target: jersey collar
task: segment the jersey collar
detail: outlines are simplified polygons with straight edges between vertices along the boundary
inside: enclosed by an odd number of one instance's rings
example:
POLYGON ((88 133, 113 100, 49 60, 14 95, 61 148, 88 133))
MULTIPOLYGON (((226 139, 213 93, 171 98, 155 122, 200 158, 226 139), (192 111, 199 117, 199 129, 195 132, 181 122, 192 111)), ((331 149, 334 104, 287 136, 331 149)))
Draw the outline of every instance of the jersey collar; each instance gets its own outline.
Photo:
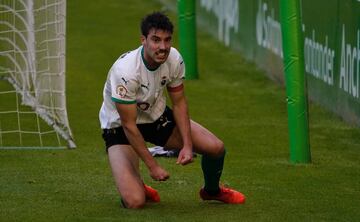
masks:
POLYGON ((141 54, 142 60, 146 68, 150 71, 154 71, 158 69, 159 67, 159 66, 155 68, 150 68, 150 67, 147 61, 145 60, 144 55, 144 47, 142 47, 141 52, 141 54))

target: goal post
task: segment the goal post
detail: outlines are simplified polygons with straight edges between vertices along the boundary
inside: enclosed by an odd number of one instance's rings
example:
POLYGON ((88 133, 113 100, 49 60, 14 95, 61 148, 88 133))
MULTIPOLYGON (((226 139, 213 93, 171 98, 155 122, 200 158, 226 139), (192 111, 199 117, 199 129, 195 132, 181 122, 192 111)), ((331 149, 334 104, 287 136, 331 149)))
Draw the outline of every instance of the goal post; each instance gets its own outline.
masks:
POLYGON ((64 147, 64 143, 70 148, 76 148, 69 124, 66 106, 65 87, 65 42, 66 20, 66 0, 1 0, 0 5, 0 129, 0 148, 28 148, 32 147, 47 148, 55 148, 64 147))

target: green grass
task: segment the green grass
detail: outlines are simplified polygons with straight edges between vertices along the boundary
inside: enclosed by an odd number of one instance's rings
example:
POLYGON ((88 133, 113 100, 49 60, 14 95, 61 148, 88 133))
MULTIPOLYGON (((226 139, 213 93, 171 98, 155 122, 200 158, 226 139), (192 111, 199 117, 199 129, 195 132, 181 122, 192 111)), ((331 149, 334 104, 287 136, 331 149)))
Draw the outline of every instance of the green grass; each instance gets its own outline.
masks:
MULTIPOLYGON (((273 83, 252 64, 245 61, 240 55, 229 50, 205 33, 198 32, 198 44, 200 79, 186 82, 186 90, 192 118, 207 127, 224 141, 228 150, 222 182, 240 190, 248 197, 246 204, 238 206, 201 202, 197 193, 202 184, 202 177, 199 157, 189 166, 177 166, 174 159, 158 158, 159 162, 171 173, 171 179, 165 182, 153 182, 142 165, 142 171, 146 182, 159 190, 162 200, 160 204, 149 204, 144 209, 136 211, 121 209, 100 134, 98 113, 102 100, 102 91, 108 69, 120 54, 139 45, 138 22, 143 15, 154 10, 160 10, 162 6, 151 1, 132 0, 84 1, 86 0, 68 1, 67 46, 67 103, 70 122, 78 148, 74 150, 28 150, 24 151, 0 150, 0 221, 355 221, 359 219, 360 193, 360 130, 347 125, 338 118, 314 104, 310 104, 310 136, 312 156, 312 165, 293 165, 289 163, 287 116, 284 88, 273 83)), ((176 16, 170 15, 176 24, 176 16)))

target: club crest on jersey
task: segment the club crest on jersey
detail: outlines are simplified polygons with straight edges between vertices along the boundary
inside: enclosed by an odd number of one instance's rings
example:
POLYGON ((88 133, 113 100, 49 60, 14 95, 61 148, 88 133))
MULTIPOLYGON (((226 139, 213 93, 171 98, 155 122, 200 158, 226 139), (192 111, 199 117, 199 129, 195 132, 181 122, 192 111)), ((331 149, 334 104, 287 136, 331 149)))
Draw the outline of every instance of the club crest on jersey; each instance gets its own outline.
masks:
POLYGON ((151 104, 144 102, 140 102, 142 103, 137 103, 137 107, 143 111, 145 111, 149 109, 150 105, 151 104))
POLYGON ((165 85, 167 81, 167 77, 165 76, 163 76, 161 82, 161 86, 164 86, 165 85))
POLYGON ((116 94, 123 98, 125 97, 127 93, 127 89, 122 85, 118 85, 116 88, 116 94))

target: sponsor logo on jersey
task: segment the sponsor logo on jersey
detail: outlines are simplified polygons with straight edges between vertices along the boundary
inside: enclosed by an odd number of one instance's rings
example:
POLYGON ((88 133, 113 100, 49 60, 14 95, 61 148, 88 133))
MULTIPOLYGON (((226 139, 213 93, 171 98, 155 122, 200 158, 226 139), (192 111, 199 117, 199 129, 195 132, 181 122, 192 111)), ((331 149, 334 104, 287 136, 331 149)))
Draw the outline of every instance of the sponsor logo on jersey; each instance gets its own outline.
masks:
POLYGON ((141 103, 137 103, 137 107, 143 111, 145 111, 149 109, 150 105, 149 103, 143 102, 139 102, 141 103))
POLYGON ((116 88, 116 94, 120 96, 122 98, 124 98, 125 97, 127 93, 127 89, 122 85, 118 85, 116 88))

